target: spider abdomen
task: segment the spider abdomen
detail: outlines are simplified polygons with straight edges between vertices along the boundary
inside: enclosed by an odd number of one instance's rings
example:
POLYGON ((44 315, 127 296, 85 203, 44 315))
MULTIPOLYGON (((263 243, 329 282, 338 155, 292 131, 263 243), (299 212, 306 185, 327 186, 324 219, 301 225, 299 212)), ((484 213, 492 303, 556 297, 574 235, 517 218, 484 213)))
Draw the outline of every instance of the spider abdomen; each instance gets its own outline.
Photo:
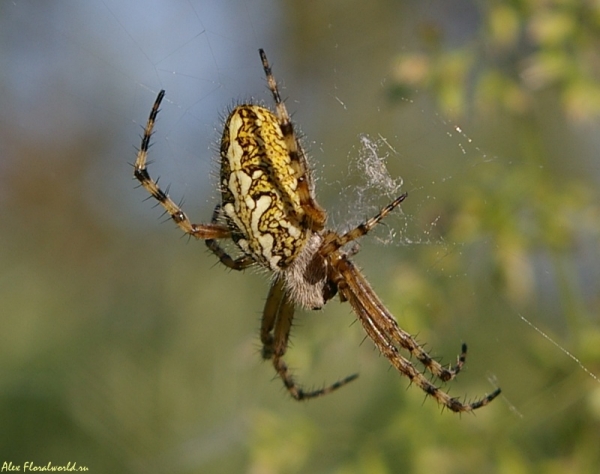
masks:
POLYGON ((310 235, 310 230, 300 224, 304 213, 297 190, 298 178, 294 170, 282 131, 276 116, 269 109, 254 105, 242 105, 233 109, 226 121, 221 143, 221 173, 220 177, 223 212, 234 229, 233 240, 243 252, 250 255, 259 263, 275 271, 280 271, 288 267, 302 249, 310 235))

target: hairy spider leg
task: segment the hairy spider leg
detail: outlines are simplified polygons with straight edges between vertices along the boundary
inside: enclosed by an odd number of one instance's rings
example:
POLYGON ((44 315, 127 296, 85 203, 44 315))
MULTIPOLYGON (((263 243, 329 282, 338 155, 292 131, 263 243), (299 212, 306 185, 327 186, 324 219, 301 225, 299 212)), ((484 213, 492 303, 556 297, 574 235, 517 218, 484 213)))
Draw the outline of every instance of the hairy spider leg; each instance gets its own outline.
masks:
POLYGON ((231 231, 227 226, 216 223, 206 224, 193 224, 182 210, 158 185, 156 181, 151 178, 147 170, 147 157, 154 126, 159 110, 160 105, 165 95, 165 91, 161 90, 156 99, 145 127, 140 149, 138 151, 134 166, 134 176, 140 183, 162 206, 183 232, 198 239, 210 239, 231 238, 231 231))
MULTIPOLYGON (((500 388, 480 399, 470 403, 462 403, 457 398, 451 397, 433 384, 420 372, 415 368, 413 364, 401 355, 394 343, 400 340, 405 340, 407 335, 399 328, 392 315, 385 309, 364 277, 351 261, 341 254, 338 260, 334 262, 334 266, 339 272, 339 290, 350 303, 358 316, 362 325, 369 336, 380 351, 398 371, 406 376, 426 393, 453 412, 470 412, 488 404, 501 393, 500 388)), ((435 374, 431 365, 426 367, 435 374)), ((408 335, 412 345, 414 340, 408 335)), ((412 354, 415 349, 410 350, 412 354)), ((442 376, 438 375, 442 380, 442 376)))
MULTIPOLYGON (((241 271, 256 263, 253 257, 249 255, 243 255, 235 259, 232 258, 219 244, 216 239, 206 239, 205 242, 206 246, 219 258, 220 263, 233 270, 241 271)), ((217 205, 214 210, 211 221, 212 224, 218 225, 219 219, 221 215, 221 205, 217 205)))
MULTIPOLYGON (((430 356, 417 342, 411 335, 400 328, 395 320, 369 286, 369 290, 363 296, 365 306, 369 307, 383 316, 381 321, 382 327, 393 341, 407 350, 421 362, 427 370, 444 382, 451 380, 461 371, 466 359, 467 345, 463 344, 455 366, 444 367, 430 356)), ((322 247, 321 254, 325 255, 336 251, 345 245, 365 235, 371 230, 387 215, 405 200, 407 193, 403 193, 386 206, 375 216, 340 236, 336 233, 330 233, 326 238, 327 242, 322 247)), ((345 293, 339 293, 345 298, 345 293)))
POLYGON ((288 347, 290 331, 294 315, 294 304, 289 298, 282 278, 277 278, 272 284, 264 308, 260 332, 260 337, 263 345, 262 355, 265 360, 272 359, 273 366, 290 394, 295 400, 304 400, 327 395, 357 378, 359 374, 353 374, 330 385, 316 390, 306 391, 297 384, 283 358, 288 347))
POLYGON ((314 231, 319 231, 323 229, 326 223, 327 215, 314 198, 314 192, 312 180, 305 154, 298 141, 289 114, 281 97, 264 50, 260 49, 259 51, 268 86, 273 96, 280 128, 282 132, 294 171, 298 180, 298 186, 296 191, 299 197, 300 203, 307 217, 306 223, 309 228, 314 231))

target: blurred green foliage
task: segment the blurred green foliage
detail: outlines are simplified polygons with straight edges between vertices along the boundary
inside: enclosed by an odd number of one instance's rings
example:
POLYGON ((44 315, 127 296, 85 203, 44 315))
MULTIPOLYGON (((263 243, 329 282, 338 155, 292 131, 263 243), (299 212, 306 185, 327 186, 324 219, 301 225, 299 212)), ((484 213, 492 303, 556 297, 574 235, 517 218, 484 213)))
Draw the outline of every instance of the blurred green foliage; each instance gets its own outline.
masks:
POLYGON ((528 115, 536 106, 538 95, 549 92, 553 94, 564 114, 574 121, 597 117, 600 112, 600 6, 593 0, 519 0, 482 2, 478 3, 480 19, 477 32, 463 44, 454 47, 445 42, 444 31, 435 23, 421 24, 420 35, 423 44, 419 51, 409 51, 397 56, 394 68, 395 90, 403 97, 414 88, 432 90, 444 112, 458 117, 471 108, 489 115, 504 111, 517 115, 528 115))

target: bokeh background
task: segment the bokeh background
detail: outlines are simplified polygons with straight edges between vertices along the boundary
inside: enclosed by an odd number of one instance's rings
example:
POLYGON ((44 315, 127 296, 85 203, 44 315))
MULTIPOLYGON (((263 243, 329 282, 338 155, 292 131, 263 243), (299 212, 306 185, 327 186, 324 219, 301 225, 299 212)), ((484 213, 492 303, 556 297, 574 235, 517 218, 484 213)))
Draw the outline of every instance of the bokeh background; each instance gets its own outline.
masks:
POLYGON ((0 462, 84 465, 93 473, 523 473, 588 473, 600 471, 600 253, 599 248, 600 2, 593 0, 439 1, 126 1, 108 0, 43 2, 16 0, 0 2, 0 462), (256 49, 265 48, 314 162, 320 203, 330 210, 332 227, 344 230, 386 203, 398 183, 410 194, 402 210, 363 243, 356 260, 400 323, 446 363, 453 361, 462 341, 470 343, 466 371, 446 387, 452 395, 474 399, 501 385, 504 394, 474 416, 458 416, 443 410, 395 372, 373 348, 348 307, 332 300, 323 311, 299 313, 288 361, 307 386, 318 386, 357 371, 360 379, 333 395, 303 404, 290 400, 269 364, 260 360, 257 330, 269 278, 260 272, 229 272, 198 242, 186 240, 135 185, 131 167, 142 128, 158 90, 167 89, 151 151, 152 169, 196 222, 208 221, 218 197, 214 187, 215 147, 228 106, 249 99, 271 103, 256 49))

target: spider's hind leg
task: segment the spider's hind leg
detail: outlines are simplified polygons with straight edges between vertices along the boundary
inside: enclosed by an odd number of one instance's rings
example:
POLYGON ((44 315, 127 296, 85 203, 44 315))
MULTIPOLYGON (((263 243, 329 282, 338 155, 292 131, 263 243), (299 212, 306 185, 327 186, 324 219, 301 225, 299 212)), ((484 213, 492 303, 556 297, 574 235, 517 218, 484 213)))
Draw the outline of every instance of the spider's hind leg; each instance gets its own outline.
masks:
POLYGON ((214 222, 210 224, 195 224, 191 222, 181 207, 174 202, 167 193, 160 188, 158 184, 158 180, 153 179, 150 175, 147 168, 148 162, 147 158, 154 127, 161 103, 165 95, 165 91, 161 90, 156 99, 144 129, 141 145, 138 151, 134 165, 134 178, 138 180, 141 186, 161 205, 171 218, 183 232, 198 239, 231 238, 231 233, 229 228, 214 222))
MULTIPOLYGON (((217 242, 215 239, 206 239, 205 242, 206 246, 218 257, 221 263, 231 269, 241 271, 255 263, 255 261, 250 255, 244 255, 236 259, 232 258, 217 242)), ((219 220, 221 213, 221 206, 217 205, 214 210, 212 215, 211 224, 216 225, 220 225, 219 220)))
POLYGON ((272 94, 275 103, 277 119, 286 144, 290 159, 291 165, 294 170, 298 182, 296 191, 305 214, 302 218, 302 222, 314 231, 319 231, 323 229, 326 223, 327 215, 323 208, 317 203, 314 194, 312 178, 305 153, 296 135, 292 121, 285 105, 281 98, 277 84, 264 50, 260 49, 259 51, 268 86, 272 94))

